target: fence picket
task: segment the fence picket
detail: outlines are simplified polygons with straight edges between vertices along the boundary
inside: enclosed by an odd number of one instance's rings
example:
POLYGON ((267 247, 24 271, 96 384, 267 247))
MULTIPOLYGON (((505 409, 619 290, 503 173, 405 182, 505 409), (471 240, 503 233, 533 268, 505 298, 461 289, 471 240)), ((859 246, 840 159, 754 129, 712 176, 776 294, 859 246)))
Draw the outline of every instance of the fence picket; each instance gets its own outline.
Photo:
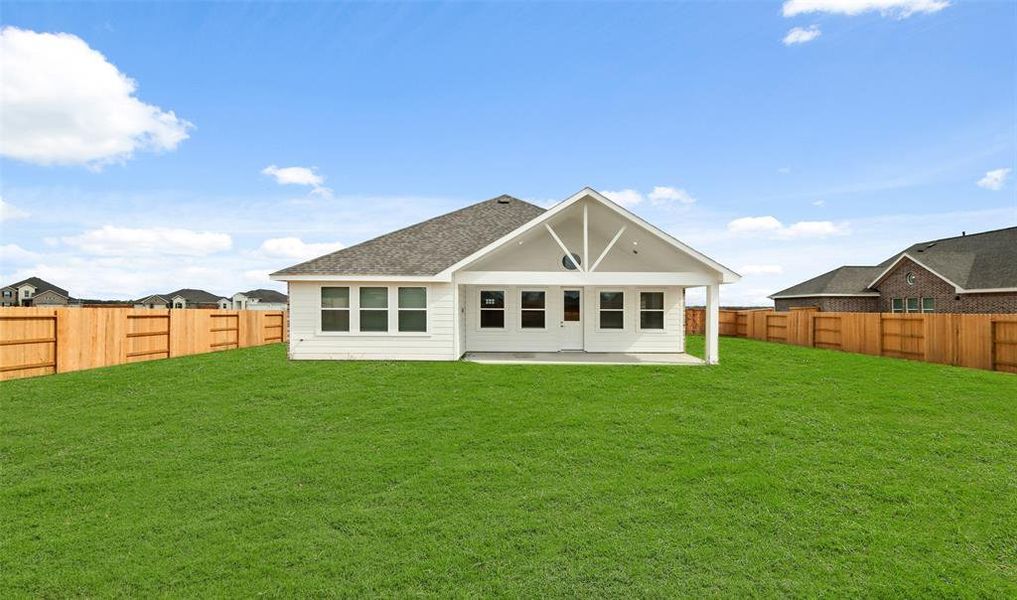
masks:
POLYGON ((0 308, 0 380, 67 372, 98 367, 282 342, 286 339, 286 311, 243 311, 187 309, 73 308, 0 308))
MULTIPOLYGON (((1017 315, 928 313, 922 314, 858 313, 831 313, 806 310, 777 313, 765 310, 720 310, 721 323, 734 323, 734 336, 873 355, 879 355, 983 369, 1017 372, 1017 315)), ((686 333, 704 334, 703 308, 688 308, 686 312, 686 333)), ((732 327, 721 326, 719 335, 731 335, 732 327)))

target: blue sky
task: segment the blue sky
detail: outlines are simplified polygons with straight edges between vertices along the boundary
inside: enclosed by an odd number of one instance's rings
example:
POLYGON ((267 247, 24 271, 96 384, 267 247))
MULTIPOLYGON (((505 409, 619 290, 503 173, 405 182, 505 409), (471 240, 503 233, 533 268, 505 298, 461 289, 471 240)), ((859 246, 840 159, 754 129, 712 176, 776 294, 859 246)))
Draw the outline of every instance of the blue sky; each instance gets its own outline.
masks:
POLYGON ((759 304, 767 294, 841 264, 872 264, 915 241, 1017 224, 1017 3, 928 0, 797 0, 793 2, 337 4, 326 3, 4 4, 2 152, 0 178, 3 209, 0 275, 4 282, 37 273, 79 296, 124 297, 196 286, 224 294, 257 287, 275 287, 266 272, 504 192, 546 205, 588 185, 613 194, 637 213, 746 276, 721 292, 725 304, 759 304), (134 80, 134 89, 96 83, 119 74, 134 80))

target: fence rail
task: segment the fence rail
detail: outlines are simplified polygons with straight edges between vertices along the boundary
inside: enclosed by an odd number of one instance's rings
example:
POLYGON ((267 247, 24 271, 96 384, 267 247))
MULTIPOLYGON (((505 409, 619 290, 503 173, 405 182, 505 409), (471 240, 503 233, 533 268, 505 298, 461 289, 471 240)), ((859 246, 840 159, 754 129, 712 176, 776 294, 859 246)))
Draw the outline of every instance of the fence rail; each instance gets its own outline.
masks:
POLYGON ((243 311, 184 309, 82 308, 0 308, 0 380, 59 373, 106 366, 282 342, 286 337, 287 318, 284 311, 243 311))
MULTIPOLYGON (((1017 373, 1017 314, 934 314, 840 313, 819 312, 813 309, 779 312, 765 309, 746 311, 720 310, 720 335, 744 337, 766 341, 968 367, 1017 373)), ((705 309, 691 308, 686 311, 686 333, 704 333, 705 309)))

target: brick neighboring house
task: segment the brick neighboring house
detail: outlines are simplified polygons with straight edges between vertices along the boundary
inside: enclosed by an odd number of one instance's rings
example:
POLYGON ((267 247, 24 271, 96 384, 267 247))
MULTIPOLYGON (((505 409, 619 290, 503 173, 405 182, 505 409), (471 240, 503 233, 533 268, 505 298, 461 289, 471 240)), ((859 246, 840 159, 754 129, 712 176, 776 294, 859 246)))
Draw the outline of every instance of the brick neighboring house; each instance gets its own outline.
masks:
POLYGON ((771 295, 777 311, 785 311, 797 307, 817 307, 820 311, 837 312, 935 312, 958 313, 1017 313, 1017 226, 1003 229, 918 243, 874 266, 843 266, 771 295))
POLYGON ((20 306, 24 307, 35 306, 67 306, 71 300, 68 291, 36 277, 30 277, 16 283, 0 288, 0 306, 20 306))

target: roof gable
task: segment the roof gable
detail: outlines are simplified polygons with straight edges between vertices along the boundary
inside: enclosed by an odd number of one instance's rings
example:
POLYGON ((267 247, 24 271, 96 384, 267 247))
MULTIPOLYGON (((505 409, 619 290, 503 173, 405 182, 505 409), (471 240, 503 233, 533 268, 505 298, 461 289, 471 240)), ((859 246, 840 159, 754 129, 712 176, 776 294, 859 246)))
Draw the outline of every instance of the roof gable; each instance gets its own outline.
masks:
POLYGON ((444 270, 443 274, 457 271, 464 268, 533 230, 547 224, 553 219, 581 201, 588 199, 604 207, 631 225, 639 228, 668 246, 684 254, 705 267, 722 275, 724 283, 740 280, 740 275, 681 242, 672 236, 615 203, 592 188, 586 187, 538 216, 515 229, 444 270))
POLYGON ((285 280, 289 276, 312 275, 359 275, 430 276, 438 273, 493 241, 544 213, 544 209, 510 196, 503 195, 422 222, 361 243, 272 273, 272 278, 285 280))
POLYGON ((895 265, 905 256, 937 276, 953 285, 960 291, 1007 289, 1017 288, 1017 227, 1002 229, 918 243, 913 245, 881 264, 881 269, 870 283, 870 287, 876 287, 881 280, 888 275, 895 265))
POLYGON ((288 301, 288 297, 284 294, 275 290, 263 289, 256 289, 245 292, 241 292, 242 295, 250 299, 255 299, 262 302, 284 303, 288 301))
POLYGON ((211 293, 204 290, 185 288, 161 296, 172 299, 181 298, 190 303, 217 303, 226 298, 211 293))
POLYGON ((35 288, 35 294, 38 294, 44 291, 53 291, 64 297, 69 297, 69 294, 67 290, 58 287, 48 282, 37 277, 30 277, 15 283, 4 287, 6 288, 17 288, 26 284, 30 285, 35 288))

